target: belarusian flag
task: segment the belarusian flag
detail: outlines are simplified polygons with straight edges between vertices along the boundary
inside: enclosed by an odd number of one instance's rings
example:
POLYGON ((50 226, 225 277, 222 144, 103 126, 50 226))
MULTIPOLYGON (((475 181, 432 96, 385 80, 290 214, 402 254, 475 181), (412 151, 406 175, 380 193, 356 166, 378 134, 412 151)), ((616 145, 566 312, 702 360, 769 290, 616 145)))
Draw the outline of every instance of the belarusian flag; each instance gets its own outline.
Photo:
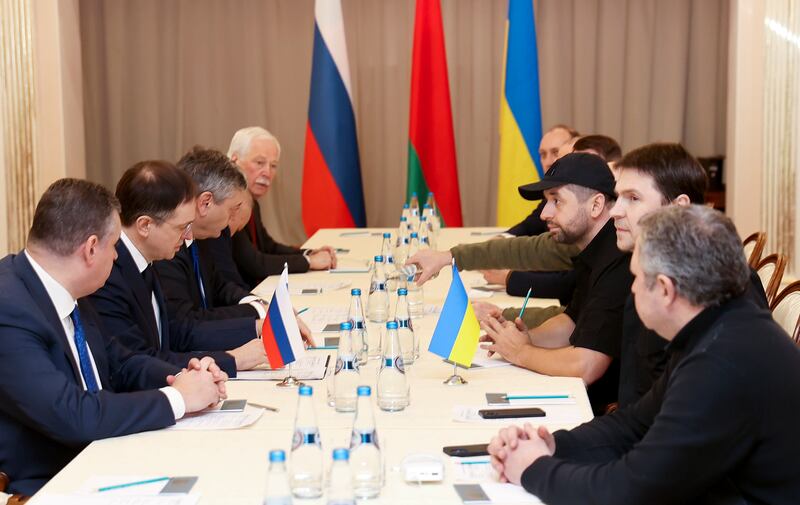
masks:
POLYGON ((446 56, 440 4, 440 0, 417 0, 416 7, 412 69, 407 198, 414 192, 420 197, 434 191, 444 224, 450 226, 462 226, 462 219, 450 99, 446 56))

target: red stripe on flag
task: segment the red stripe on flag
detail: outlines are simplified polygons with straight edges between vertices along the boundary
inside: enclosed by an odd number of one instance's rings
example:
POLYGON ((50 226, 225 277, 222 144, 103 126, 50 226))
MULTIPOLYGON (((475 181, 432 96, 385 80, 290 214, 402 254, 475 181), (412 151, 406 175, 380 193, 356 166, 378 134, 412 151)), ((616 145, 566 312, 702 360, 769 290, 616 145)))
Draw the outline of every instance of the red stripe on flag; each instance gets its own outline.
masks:
POLYGON ((331 174, 320 150, 313 132, 307 122, 303 172, 302 193, 302 216, 305 230, 308 236, 313 235, 319 228, 352 228, 356 226, 345 201, 336 183, 331 174))
POLYGON ((275 369, 284 367, 285 365, 282 356, 278 347, 276 339, 271 326, 269 316, 264 321, 262 328, 262 342, 271 368, 275 369))

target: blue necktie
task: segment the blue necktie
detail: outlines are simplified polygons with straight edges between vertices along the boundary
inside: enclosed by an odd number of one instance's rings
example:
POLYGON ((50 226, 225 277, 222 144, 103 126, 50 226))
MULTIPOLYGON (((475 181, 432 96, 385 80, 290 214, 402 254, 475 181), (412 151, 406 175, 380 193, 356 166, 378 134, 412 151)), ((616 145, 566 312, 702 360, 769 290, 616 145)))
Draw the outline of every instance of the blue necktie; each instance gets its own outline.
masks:
POLYGON ((87 391, 91 392, 95 392, 99 390, 91 363, 87 344, 77 305, 76 305, 70 316, 74 326, 74 339, 78 354, 81 373, 85 382, 87 391))
POLYGON ((200 266, 199 257, 199 252, 197 246, 197 242, 193 241, 189 248, 191 253, 194 271, 198 284, 201 297, 201 302, 203 309, 208 309, 207 304, 202 277, 200 266))

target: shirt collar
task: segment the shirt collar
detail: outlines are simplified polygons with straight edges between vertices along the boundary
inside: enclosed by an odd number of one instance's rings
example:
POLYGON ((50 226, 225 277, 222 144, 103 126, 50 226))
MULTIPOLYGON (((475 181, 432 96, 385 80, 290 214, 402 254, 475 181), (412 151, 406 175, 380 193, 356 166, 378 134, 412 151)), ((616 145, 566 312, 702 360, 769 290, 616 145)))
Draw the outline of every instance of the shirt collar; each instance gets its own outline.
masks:
POLYGON ((136 265, 139 272, 142 273, 150 264, 126 234, 124 230, 123 230, 120 237, 123 243, 126 247, 131 255, 136 265))
POLYGON ((70 316, 76 306, 76 301, 68 291, 57 281, 39 264, 32 257, 26 249, 24 253, 29 262, 42 283, 54 306, 59 319, 64 319, 70 316))
POLYGON ((726 304, 721 304, 723 305, 707 307, 699 313, 682 328, 668 344, 666 348, 668 352, 674 352, 689 346, 703 335, 709 329, 722 313, 726 304))
POLYGON ((609 261, 625 253, 619 250, 616 244, 616 234, 613 219, 609 219, 607 222, 595 236, 583 251, 573 258, 583 263, 592 269, 602 266, 609 261))

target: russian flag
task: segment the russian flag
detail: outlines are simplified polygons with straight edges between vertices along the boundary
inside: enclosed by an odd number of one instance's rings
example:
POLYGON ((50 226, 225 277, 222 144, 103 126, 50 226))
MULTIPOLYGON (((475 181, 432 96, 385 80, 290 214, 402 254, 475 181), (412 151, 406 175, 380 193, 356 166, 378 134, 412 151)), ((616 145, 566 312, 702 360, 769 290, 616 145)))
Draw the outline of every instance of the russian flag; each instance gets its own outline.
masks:
POLYGON ((469 300, 455 263, 452 264, 452 279, 444 305, 429 345, 429 351, 446 359, 466 367, 470 367, 478 346, 480 331, 479 323, 469 300))
POLYGON ((302 201, 302 216, 306 233, 310 236, 320 228, 339 227, 362 227, 366 225, 358 146, 342 13, 340 0, 316 0, 315 5, 315 23, 310 95, 303 168, 302 201))
POLYGON ((262 328, 262 340, 270 366, 272 369, 282 368, 286 365, 295 361, 304 354, 305 349, 290 298, 288 287, 288 267, 285 266, 270 304, 262 328))

